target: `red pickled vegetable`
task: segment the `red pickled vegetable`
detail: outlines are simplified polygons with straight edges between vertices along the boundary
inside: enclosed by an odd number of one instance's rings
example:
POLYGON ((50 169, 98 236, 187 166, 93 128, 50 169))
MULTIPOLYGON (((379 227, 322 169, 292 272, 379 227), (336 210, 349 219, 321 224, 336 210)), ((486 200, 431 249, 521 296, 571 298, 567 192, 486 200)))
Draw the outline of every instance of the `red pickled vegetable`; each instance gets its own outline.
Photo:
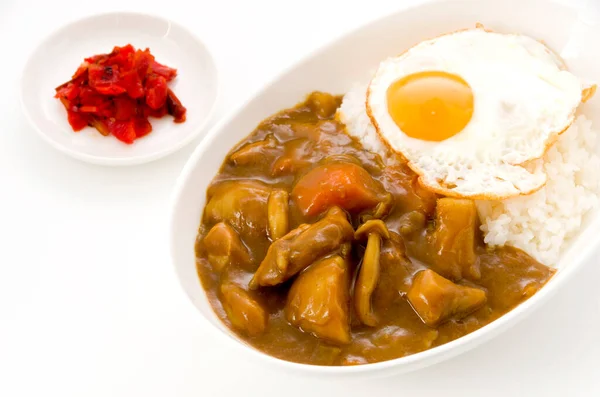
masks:
POLYGON ((93 117, 90 120, 90 125, 94 127, 101 134, 105 136, 111 135, 110 134, 110 132, 108 128, 107 121, 106 119, 100 119, 93 117))
POLYGON ((79 131, 87 126, 95 127, 102 135, 112 135, 121 141, 130 144, 136 139, 149 134, 153 129, 147 117, 161 118, 167 114, 172 115, 177 123, 184 122, 186 118, 186 109, 167 85, 177 76, 177 70, 157 62, 149 49, 139 50, 128 44, 122 47, 115 46, 111 53, 94 55, 86 58, 73 74, 72 79, 56 88, 55 97, 59 99, 67 111, 68 121, 74 131, 79 131))
POLYGON ((132 98, 138 98, 143 97, 145 93, 141 78, 139 76, 137 70, 131 70, 121 74, 121 82, 122 86, 126 89, 128 96, 132 98))
POLYGON ((167 99, 166 103, 168 111, 168 113, 174 116, 174 121, 178 123, 184 122, 186 119, 186 109, 175 95, 172 90, 169 89, 167 95, 167 99))
POLYGON ((166 103, 167 95, 167 82, 165 78, 159 75, 151 74, 146 80, 145 86, 146 92, 146 102, 150 108, 156 110, 161 108, 166 103))
POLYGON ((113 102, 115 110, 114 115, 115 120, 124 121, 130 120, 136 116, 137 112, 137 104, 136 100, 122 95, 114 98, 113 102))
POLYGON ((154 73, 165 78, 167 82, 170 81, 176 77, 177 71, 176 69, 172 69, 155 61, 151 64, 152 72, 154 73))
POLYGON ((137 51, 134 55, 133 60, 134 66, 133 68, 137 71, 140 78, 143 79, 151 72, 150 66, 155 60, 154 56, 150 53, 149 49, 142 51, 137 51))
POLYGON ((152 126, 148 120, 148 119, 142 117, 138 117, 134 119, 134 130, 136 135, 136 139, 144 136, 148 134, 152 131, 152 126))
POLYGON ((86 113, 94 113, 98 112, 98 107, 96 106, 82 106, 79 108, 79 112, 86 113))
POLYGON ((88 126, 88 122, 87 119, 84 114, 79 113, 72 111, 68 111, 68 120, 74 131, 79 131, 88 126))
POLYGON ((126 143, 132 143, 136 139, 136 135, 133 121, 120 121, 109 119, 107 122, 108 129, 110 133, 120 140, 126 143))

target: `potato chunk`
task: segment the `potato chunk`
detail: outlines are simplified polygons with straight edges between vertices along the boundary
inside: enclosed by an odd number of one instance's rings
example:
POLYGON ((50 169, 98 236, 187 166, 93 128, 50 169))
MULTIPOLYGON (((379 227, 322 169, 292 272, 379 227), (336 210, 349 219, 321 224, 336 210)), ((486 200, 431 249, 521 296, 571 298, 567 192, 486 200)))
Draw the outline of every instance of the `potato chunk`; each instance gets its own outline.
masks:
POLYGON ((320 220, 310 225, 304 224, 291 231, 283 237, 273 242, 269 248, 265 257, 250 282, 250 288, 254 289, 260 286, 269 286, 276 285, 285 281, 305 268, 321 257, 338 249, 344 243, 352 240, 354 231, 345 214, 340 208, 334 207, 320 220))
POLYGON ((234 327, 240 331, 252 336, 256 336, 261 334, 265 331, 268 321, 268 315, 261 305, 252 297, 250 293, 234 283, 226 282, 221 285, 220 291, 222 295, 222 299, 223 307, 229 319, 234 327))
POLYGON ((215 271, 220 272, 228 265, 240 266, 243 268, 248 268, 251 262, 251 258, 246 247, 244 246, 237 233, 232 227, 223 222, 220 222, 211 228, 211 229, 205 237, 203 243, 206 250, 208 260, 215 271))
POLYGON ((347 261, 338 255, 316 262, 299 275, 290 289, 285 310, 287 320, 293 325, 320 338, 336 344, 346 344, 351 341, 349 317, 349 270, 347 261))
POLYGON ((436 255, 434 266, 435 270, 442 275, 453 280, 458 280, 464 277, 478 279, 480 275, 475 252, 475 236, 477 224, 477 213, 474 201, 466 199, 440 198, 437 203, 435 222, 435 229, 432 236, 436 255))
POLYGON ((434 327, 453 317, 460 318, 464 317, 480 307, 486 302, 486 292, 480 289, 458 285, 428 269, 417 273, 413 280, 413 283, 407 294, 408 300, 415 311, 427 326, 434 327))
POLYGON ((267 230, 267 203, 269 195, 272 190, 270 186, 262 182, 253 180, 237 180, 220 182, 209 187, 208 192, 208 201, 204 211, 204 221, 208 223, 227 222, 243 235, 262 235, 266 236, 267 230))

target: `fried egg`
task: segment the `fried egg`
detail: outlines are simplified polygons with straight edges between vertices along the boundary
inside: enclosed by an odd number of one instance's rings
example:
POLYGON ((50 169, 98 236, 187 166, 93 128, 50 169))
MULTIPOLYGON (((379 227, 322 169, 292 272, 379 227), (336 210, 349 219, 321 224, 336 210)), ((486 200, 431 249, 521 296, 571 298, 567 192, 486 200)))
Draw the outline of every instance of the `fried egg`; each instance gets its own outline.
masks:
POLYGON ((582 101, 583 83, 566 69, 561 59, 542 43, 523 35, 493 33, 479 28, 452 33, 419 43, 399 56, 387 59, 380 64, 367 89, 366 110, 379 136, 390 149, 402 155, 417 174, 422 185, 440 194, 477 199, 501 199, 534 192, 546 183, 546 174, 531 161, 540 158, 573 121, 576 109, 582 101))

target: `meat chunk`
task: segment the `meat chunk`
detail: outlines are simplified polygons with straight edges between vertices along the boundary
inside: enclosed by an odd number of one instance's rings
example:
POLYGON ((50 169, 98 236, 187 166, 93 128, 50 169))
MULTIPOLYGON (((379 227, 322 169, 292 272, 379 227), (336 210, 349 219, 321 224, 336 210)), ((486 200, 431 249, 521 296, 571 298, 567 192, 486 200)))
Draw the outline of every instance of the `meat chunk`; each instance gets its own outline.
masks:
POLYGON ((207 256, 209 262, 215 271, 220 272, 228 265, 240 266, 248 269, 251 263, 251 258, 249 252, 240 239, 236 231, 230 226, 223 222, 221 222, 212 227, 204 238, 203 243, 207 256))
POLYGON ((278 144, 278 142, 273 135, 269 135, 263 140, 251 143, 245 145, 233 153, 229 157, 229 161, 235 165, 240 166, 245 166, 259 164, 272 156, 278 144))
POLYGON ((305 216, 314 216, 334 206, 338 206, 348 211, 357 213, 363 210, 378 207, 374 211, 378 213, 378 218, 384 216, 391 208, 393 199, 390 193, 386 192, 382 185, 371 177, 369 173, 361 166, 352 162, 336 162, 319 166, 311 170, 298 181, 291 192, 292 198, 305 216))
POLYGON ((332 117, 341 103, 341 100, 330 94, 317 91, 310 93, 307 99, 307 103, 310 107, 313 112, 317 114, 318 117, 324 119, 332 117))
POLYGON ((309 166, 315 161, 319 160, 320 156, 315 153, 315 142, 307 138, 298 138, 285 142, 283 145, 284 151, 274 162, 271 169, 272 176, 288 175, 296 173, 301 169, 309 166))
POLYGON ((220 290, 222 297, 223 307, 229 319, 234 327, 245 334, 252 336, 256 336, 261 334, 265 331, 268 321, 268 317, 267 313, 261 305, 251 295, 251 293, 243 289, 239 285, 229 282, 222 284, 220 290))
POLYGON ((397 303, 409 289, 412 282, 412 276, 420 269, 421 265, 416 262, 414 263, 408 258, 402 237, 398 233, 390 232, 390 238, 383 241, 381 248, 380 261, 380 268, 381 272, 378 284, 372 296, 372 302, 375 310, 383 311, 397 303))
POLYGON ((225 221, 231 225, 243 235, 262 235, 266 236, 267 230, 267 201, 272 188, 263 182, 252 180, 237 180, 220 182, 211 186, 208 190, 208 201, 204 213, 204 221, 208 223, 216 223, 225 221))
POLYGON ((471 313, 486 303, 486 292, 480 289, 458 285, 429 269, 418 272, 413 280, 413 283, 407 294, 408 300, 415 311, 427 326, 435 327, 452 317, 461 318, 471 313))
POLYGON ((265 257, 250 282, 250 288, 258 288, 258 286, 273 286, 285 281, 325 255, 339 249, 342 244, 352 240, 354 231, 343 210, 334 206, 322 219, 311 225, 304 224, 293 230, 283 237, 273 242, 269 248, 265 257))
POLYGON ((490 306, 499 311, 508 311, 533 295, 542 288, 555 273, 556 269, 545 266, 536 261, 520 249, 509 246, 505 246, 487 250, 480 258, 480 263, 482 276, 478 283, 490 291, 488 302, 490 306))
POLYGON ((458 280, 464 277, 475 279, 480 278, 480 273, 475 252, 475 236, 477 224, 477 213, 474 201, 466 199, 440 198, 437 202, 435 222, 435 229, 432 236, 434 248, 437 254, 433 264, 436 271, 444 276, 453 280, 458 280))
POLYGON ((427 221, 426 216, 423 212, 416 210, 404 214, 400 219, 399 223, 398 228, 399 233, 403 236, 409 236, 420 230, 424 229, 427 221))
POLYGON ((436 194, 423 188, 418 181, 418 176, 410 169, 401 155, 396 154, 392 154, 386 165, 383 169, 382 179, 382 183, 387 191, 393 194, 395 201, 397 207, 402 208, 403 212, 418 211, 423 212, 427 217, 433 216, 436 204, 437 196, 436 194))
POLYGON ((315 336, 336 344, 346 344, 351 341, 348 304, 349 298, 349 269, 347 261, 338 255, 316 262, 299 275, 290 289, 285 309, 286 317, 291 324, 311 333, 315 336))

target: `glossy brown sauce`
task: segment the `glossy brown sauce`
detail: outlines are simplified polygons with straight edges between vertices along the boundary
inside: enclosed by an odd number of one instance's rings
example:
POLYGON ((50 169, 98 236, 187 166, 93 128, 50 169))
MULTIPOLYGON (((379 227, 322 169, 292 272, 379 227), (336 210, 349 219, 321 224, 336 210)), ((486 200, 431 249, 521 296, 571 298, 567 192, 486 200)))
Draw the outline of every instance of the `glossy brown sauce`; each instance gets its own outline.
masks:
MULTIPOLYGON (((380 156, 364 150, 360 144, 345 133, 343 125, 335 120, 334 113, 342 98, 313 94, 307 101, 264 120, 249 136, 233 148, 208 191, 208 200, 215 196, 224 183, 236 183, 249 180, 265 182, 269 189, 274 187, 290 192, 299 179, 310 170, 335 156, 351 156, 393 196, 394 207, 383 220, 394 237, 381 245, 379 278, 371 299, 373 312, 379 321, 374 327, 361 324, 350 301, 349 306, 351 343, 332 343, 291 325, 284 314, 288 292, 297 275, 279 285, 250 290, 247 285, 267 252, 271 241, 266 232, 265 199, 256 199, 262 192, 257 189, 253 202, 248 204, 247 219, 238 214, 229 223, 239 234, 244 245, 250 252, 251 260, 216 271, 207 258, 203 239, 216 222, 205 213, 199 231, 196 247, 198 272, 203 286, 217 315, 247 343, 268 354, 285 360, 318 365, 350 365, 377 362, 410 355, 448 342, 472 332, 498 318, 531 296, 552 277, 554 270, 538 263, 522 251, 509 247, 493 250, 487 249, 481 240, 477 226, 475 249, 477 271, 454 281, 459 285, 483 289, 488 297, 486 303, 470 314, 459 318, 452 318, 435 327, 427 326, 407 301, 406 295, 416 274, 421 270, 434 267, 436 252, 430 241, 438 196, 419 187, 414 173, 399 160, 396 165, 386 165, 380 156), (267 313, 266 327, 258 333, 233 325, 223 306, 222 283, 233 283, 246 291, 267 313), (403 244, 409 260, 400 256, 403 244), (236 155, 241 148, 244 156, 236 155)), ((322 216, 304 216, 293 200, 289 201, 289 231, 304 223, 312 224, 322 216)), ((365 244, 354 241, 350 258, 351 280, 355 279, 365 244)), ((356 229, 361 223, 360 214, 350 214, 352 226, 356 229)))

